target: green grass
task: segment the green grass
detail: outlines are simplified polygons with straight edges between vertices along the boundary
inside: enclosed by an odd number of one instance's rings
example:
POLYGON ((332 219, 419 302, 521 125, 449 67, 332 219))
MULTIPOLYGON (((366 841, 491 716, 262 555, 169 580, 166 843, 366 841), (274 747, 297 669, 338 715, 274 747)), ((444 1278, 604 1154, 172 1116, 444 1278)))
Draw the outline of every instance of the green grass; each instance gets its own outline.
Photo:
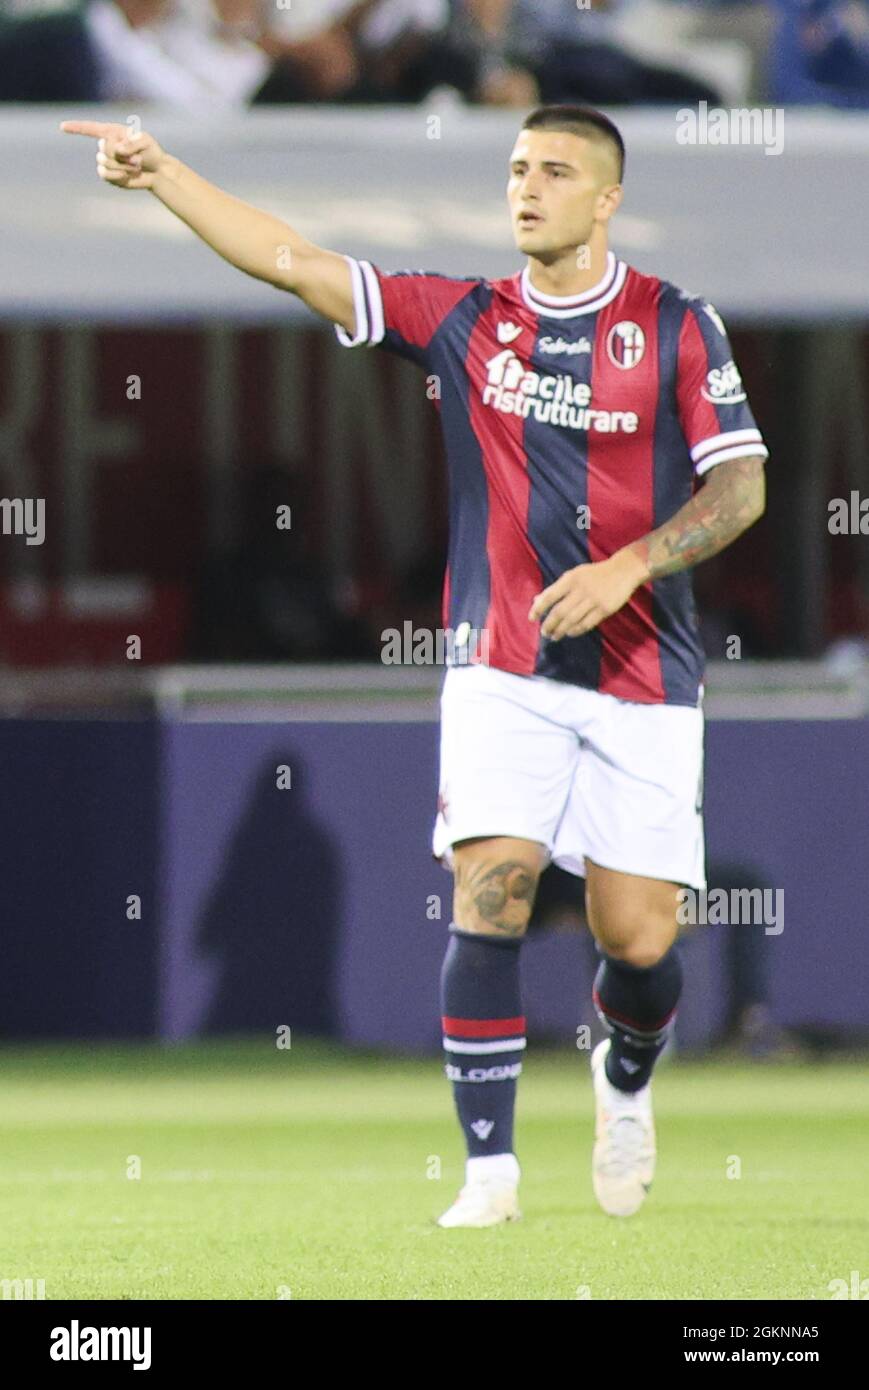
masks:
POLYGON ((606 1217, 594 1205, 588 1172, 592 1130, 587 1056, 531 1051, 520 1086, 518 1150, 523 1165, 522 1222, 486 1231, 440 1231, 432 1221, 451 1201, 462 1179, 461 1149, 440 1064, 358 1055, 298 1040, 288 1052, 265 1040, 176 1048, 5 1048, 0 1053, 0 1278, 44 1278, 46 1298, 541 1299, 652 1299, 731 1298, 830 1299, 829 1281, 869 1276, 869 1202, 866 1179, 868 1066, 857 1060, 824 1065, 673 1062, 659 1068, 655 1086, 660 1165, 652 1193, 642 1213, 622 1223, 606 1217), (127 1177, 129 1156, 141 1159, 141 1179, 127 1177), (727 1178, 733 1155, 741 1161, 741 1178, 727 1178))

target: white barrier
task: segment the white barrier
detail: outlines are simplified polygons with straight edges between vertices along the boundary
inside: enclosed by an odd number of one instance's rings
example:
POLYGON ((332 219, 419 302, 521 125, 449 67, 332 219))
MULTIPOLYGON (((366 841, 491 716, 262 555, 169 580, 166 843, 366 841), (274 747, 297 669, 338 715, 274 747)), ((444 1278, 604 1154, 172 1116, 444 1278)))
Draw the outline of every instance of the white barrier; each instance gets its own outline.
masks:
MULTIPOLYGON (((0 311, 7 317, 110 322, 214 318, 257 323, 284 321, 306 312, 292 297, 249 279, 222 263, 152 198, 104 187, 95 176, 93 143, 59 133, 59 120, 71 116, 124 121, 135 114, 167 148, 218 184, 290 221, 304 234, 334 249, 374 259, 388 269, 421 268, 459 275, 507 276, 522 266, 511 240, 504 198, 508 154, 521 119, 517 113, 429 107, 322 112, 292 106, 194 123, 174 115, 114 108, 0 108, 4 234, 0 263, 0 311)), ((729 319, 762 324, 869 319, 865 226, 869 225, 869 115, 787 110, 781 114, 782 153, 769 154, 763 144, 681 144, 678 112, 615 109, 628 149, 625 205, 613 225, 615 249, 633 264, 707 296, 729 319)), ((766 111, 768 131, 779 118, 766 111)))

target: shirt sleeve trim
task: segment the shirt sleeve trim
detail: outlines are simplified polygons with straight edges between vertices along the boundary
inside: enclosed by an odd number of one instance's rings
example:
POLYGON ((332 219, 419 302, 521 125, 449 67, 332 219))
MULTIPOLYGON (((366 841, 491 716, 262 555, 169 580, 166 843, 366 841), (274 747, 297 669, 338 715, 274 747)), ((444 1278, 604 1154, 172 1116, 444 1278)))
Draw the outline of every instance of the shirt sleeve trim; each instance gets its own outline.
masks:
POLYGON ((334 325, 340 345, 350 348, 366 345, 370 347, 379 344, 385 335, 385 319, 380 287, 376 271, 370 263, 345 256, 351 272, 356 333, 351 334, 341 325, 334 325))
POLYGON ((695 475, 701 476, 718 464, 733 459, 743 457, 758 457, 762 459, 768 458, 768 449, 761 443, 749 443, 718 449, 704 457, 695 467, 695 475))

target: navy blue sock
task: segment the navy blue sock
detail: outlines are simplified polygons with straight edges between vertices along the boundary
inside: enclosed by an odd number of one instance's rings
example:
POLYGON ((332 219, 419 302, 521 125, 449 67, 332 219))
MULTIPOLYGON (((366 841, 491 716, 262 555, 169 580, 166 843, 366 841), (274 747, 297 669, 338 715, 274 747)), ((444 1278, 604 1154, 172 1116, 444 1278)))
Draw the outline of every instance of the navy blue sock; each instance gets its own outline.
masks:
POLYGON ((602 953, 603 959, 594 981, 593 1000, 599 1014, 611 1036, 611 1045, 605 1067, 607 1077, 613 1086, 627 1092, 634 1092, 645 1086, 650 1079, 655 1062, 666 1044, 682 988, 682 970, 680 957, 675 945, 652 967, 637 967, 602 953))
POLYGON ((521 1071, 521 1058, 525 1043, 525 1021, 521 1009, 519 962, 521 940, 466 932, 452 925, 441 976, 442 1019, 447 1077, 452 1081, 456 1108, 471 1158, 513 1152, 513 1123, 517 1078, 521 1071))

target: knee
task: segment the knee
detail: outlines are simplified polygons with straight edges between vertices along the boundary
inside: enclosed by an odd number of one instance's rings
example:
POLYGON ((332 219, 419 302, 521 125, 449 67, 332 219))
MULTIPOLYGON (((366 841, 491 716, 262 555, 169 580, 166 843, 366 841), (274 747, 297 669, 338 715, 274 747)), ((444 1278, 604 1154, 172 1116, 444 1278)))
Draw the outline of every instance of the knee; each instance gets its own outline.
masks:
POLYGON ((649 969, 658 964, 670 948, 672 940, 665 944, 657 938, 648 938, 641 934, 632 940, 608 945, 602 948, 608 956, 639 969, 649 969))
POLYGON ((542 853, 537 847, 519 848, 488 842, 457 845, 454 850, 455 891, 454 896, 454 921, 462 930, 506 937, 522 936, 527 929, 533 907, 542 866, 542 853))
POLYGON ((610 920, 607 914, 599 914, 590 924, 600 949, 608 956, 639 969, 647 969, 653 967, 665 956, 676 939, 677 927, 673 914, 651 910, 640 914, 620 916, 615 920, 610 920))

